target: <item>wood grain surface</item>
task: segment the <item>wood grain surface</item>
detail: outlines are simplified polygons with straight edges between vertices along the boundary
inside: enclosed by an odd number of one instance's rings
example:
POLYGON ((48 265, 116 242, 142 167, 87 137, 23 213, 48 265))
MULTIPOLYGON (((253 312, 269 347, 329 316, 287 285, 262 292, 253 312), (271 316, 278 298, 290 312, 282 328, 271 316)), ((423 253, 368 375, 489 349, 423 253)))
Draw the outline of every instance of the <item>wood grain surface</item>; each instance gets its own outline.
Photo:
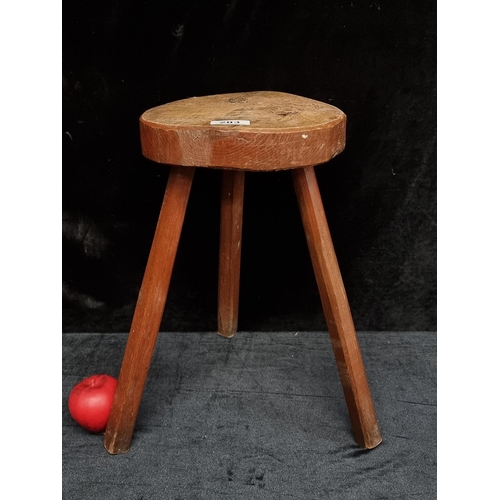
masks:
POLYGON ((292 173, 308 245, 319 290, 323 309, 329 332, 348 408, 355 439, 360 446, 369 449, 376 447, 382 440, 358 342, 349 305, 327 222, 319 189, 313 167, 294 170, 292 173))
POLYGON ((140 404, 165 305, 174 263, 195 170, 182 167, 173 167, 170 173, 158 222, 134 314, 113 403, 104 438, 104 446, 110 454, 124 453, 129 449, 140 404))
POLYGON ((346 115, 336 107, 312 99, 280 92, 258 91, 187 98, 150 109, 140 117, 141 144, 144 156, 156 162, 183 166, 224 168, 259 171, 289 169, 320 164, 328 161, 341 152, 345 148, 346 115), (251 125, 210 125, 213 120, 248 120, 251 125))
POLYGON ((239 297, 243 210, 244 189, 245 171, 225 170, 222 176, 221 201, 220 240, 219 263, 218 308, 218 333, 222 336, 229 338, 233 336, 237 330, 239 297))

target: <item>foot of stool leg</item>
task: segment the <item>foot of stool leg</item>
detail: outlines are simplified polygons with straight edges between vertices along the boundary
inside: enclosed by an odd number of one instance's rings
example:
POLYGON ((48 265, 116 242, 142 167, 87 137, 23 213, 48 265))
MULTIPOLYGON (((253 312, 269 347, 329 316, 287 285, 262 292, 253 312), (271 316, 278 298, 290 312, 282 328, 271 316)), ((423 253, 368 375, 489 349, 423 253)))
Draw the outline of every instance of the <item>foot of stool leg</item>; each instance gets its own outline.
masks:
POLYGON ((220 237, 219 270, 218 303, 218 331, 219 335, 229 338, 237 331, 241 253, 242 223, 244 188, 244 171, 225 170, 222 174, 220 237))
POLYGON ((361 446, 368 449, 376 447, 382 440, 370 391, 349 306, 337 261, 313 167, 293 170, 293 178, 307 240, 324 312, 334 351, 356 441, 361 446))
POLYGON ((124 356, 113 403, 104 438, 104 446, 110 454, 124 453, 129 449, 148 371, 163 313, 177 250, 195 168, 171 167, 169 178, 156 230, 139 295, 124 356))

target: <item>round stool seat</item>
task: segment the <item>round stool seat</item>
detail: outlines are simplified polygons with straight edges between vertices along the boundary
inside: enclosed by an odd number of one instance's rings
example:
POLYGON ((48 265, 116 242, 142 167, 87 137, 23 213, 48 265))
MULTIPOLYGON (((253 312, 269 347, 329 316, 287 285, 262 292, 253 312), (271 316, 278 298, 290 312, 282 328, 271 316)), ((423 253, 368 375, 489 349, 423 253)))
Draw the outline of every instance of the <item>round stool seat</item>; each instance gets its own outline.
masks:
POLYGON ((270 91, 258 91, 187 98, 149 109, 140 117, 140 126, 142 150, 144 156, 155 162, 183 166, 222 168, 253 171, 282 170, 317 165, 328 161, 343 151, 345 145, 346 115, 336 107, 311 99, 286 93, 270 91))

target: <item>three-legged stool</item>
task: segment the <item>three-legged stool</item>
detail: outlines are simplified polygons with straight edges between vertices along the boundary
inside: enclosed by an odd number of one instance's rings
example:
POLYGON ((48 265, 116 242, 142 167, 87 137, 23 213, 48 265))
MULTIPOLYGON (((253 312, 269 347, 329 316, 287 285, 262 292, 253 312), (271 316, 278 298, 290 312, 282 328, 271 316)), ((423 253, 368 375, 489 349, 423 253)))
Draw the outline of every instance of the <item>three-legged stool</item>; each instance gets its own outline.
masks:
POLYGON ((373 448, 382 441, 347 298, 336 258, 313 166, 326 162, 344 150, 347 116, 337 108, 311 99, 278 92, 263 91, 195 97, 148 109, 139 119, 143 155, 153 161, 171 165, 166 191, 132 322, 115 396, 103 442, 109 454, 128 452, 164 308, 195 168, 202 167, 223 169, 221 212, 218 306, 218 333, 225 337, 233 337, 237 328, 244 182, 245 171, 270 171, 291 169, 308 245, 356 442, 364 448, 373 448))

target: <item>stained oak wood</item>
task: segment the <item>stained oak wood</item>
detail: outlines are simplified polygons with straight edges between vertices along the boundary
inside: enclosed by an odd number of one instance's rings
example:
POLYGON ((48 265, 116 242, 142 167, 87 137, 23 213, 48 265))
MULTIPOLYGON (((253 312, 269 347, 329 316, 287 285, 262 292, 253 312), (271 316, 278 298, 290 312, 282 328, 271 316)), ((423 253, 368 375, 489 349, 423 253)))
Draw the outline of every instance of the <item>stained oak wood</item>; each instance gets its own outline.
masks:
POLYGON ((224 168, 260 171, 289 169, 320 164, 328 161, 341 152, 345 148, 346 116, 339 108, 312 99, 280 92, 258 91, 187 98, 147 110, 140 118, 141 145, 144 156, 156 162, 183 166, 224 168), (249 120, 251 125, 210 125, 212 120, 243 120, 249 120))
POLYGON ((110 454, 124 453, 129 449, 148 371, 163 313, 188 200, 195 170, 182 167, 172 167, 169 177, 159 218, 138 299, 124 356, 113 403, 104 438, 104 446, 110 454))
POLYGON ((352 317, 326 218, 313 166, 295 170, 292 173, 308 245, 319 290, 322 304, 349 412, 355 439, 360 446, 370 449, 381 443, 381 436, 352 317))
POLYGON ((174 102, 148 110, 140 118, 142 153, 153 161, 174 165, 171 170, 159 219, 139 296, 119 377, 118 385, 104 439, 105 448, 113 454, 126 452, 129 448, 165 304, 193 177, 195 166, 225 169, 222 182, 219 272, 218 333, 226 337, 232 337, 237 329, 239 293, 244 185, 244 171, 258 171, 291 169, 306 236, 323 307, 356 441, 364 448, 373 448, 382 441, 349 306, 328 227, 313 166, 328 161, 344 149, 346 120, 344 113, 335 107, 306 98, 277 92, 250 92, 193 98, 174 102), (248 120, 250 125, 211 125, 210 120, 248 120))
POLYGON ((237 329, 238 317, 240 273, 244 187, 245 171, 239 171, 225 170, 222 175, 220 237, 218 302, 218 333, 222 336, 230 338, 234 335, 237 329))

